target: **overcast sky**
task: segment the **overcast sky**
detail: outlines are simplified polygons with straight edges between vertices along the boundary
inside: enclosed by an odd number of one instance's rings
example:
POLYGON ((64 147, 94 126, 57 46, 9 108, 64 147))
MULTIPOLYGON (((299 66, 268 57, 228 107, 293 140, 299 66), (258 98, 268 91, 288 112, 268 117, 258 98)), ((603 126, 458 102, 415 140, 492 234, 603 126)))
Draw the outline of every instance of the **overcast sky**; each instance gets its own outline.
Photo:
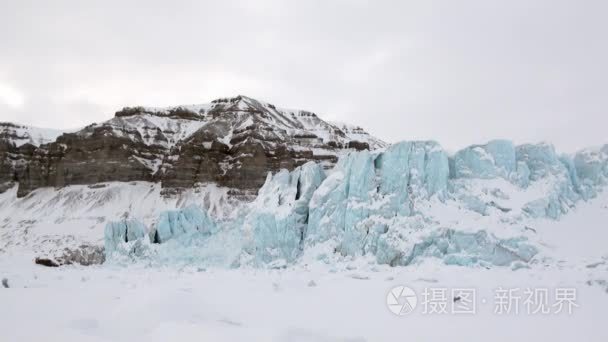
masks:
POLYGON ((509 138, 518 143, 548 140, 564 151, 573 151, 580 147, 608 143, 608 1, 565 1, 557 0, 493 1, 330 1, 148 1, 0 1, 0 120, 54 128, 71 128, 109 119, 117 109, 129 105, 165 106, 208 102, 214 98, 243 94, 285 107, 313 110, 325 119, 356 123, 386 141, 434 139, 450 150, 496 138, 509 138))

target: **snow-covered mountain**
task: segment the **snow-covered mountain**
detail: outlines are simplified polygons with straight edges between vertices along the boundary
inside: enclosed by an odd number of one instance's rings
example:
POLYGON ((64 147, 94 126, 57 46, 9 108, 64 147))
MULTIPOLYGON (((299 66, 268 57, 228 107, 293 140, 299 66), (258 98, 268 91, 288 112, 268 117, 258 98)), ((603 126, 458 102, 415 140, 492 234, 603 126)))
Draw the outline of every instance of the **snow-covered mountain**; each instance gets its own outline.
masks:
POLYGON ((67 185, 87 185, 111 181, 147 181, 160 182, 168 191, 191 188, 198 183, 215 183, 246 193, 255 193, 263 183, 267 172, 276 172, 283 168, 292 169, 309 161, 319 161, 329 168, 337 161, 338 156, 351 150, 374 149, 385 146, 383 142, 358 129, 346 131, 319 118, 316 114, 307 111, 282 109, 270 104, 244 96, 218 99, 208 104, 164 108, 130 107, 118 111, 114 118, 104 122, 90 125, 78 131, 63 134, 4 123, 4 129, 0 135, 0 191, 17 183, 19 187, 18 196, 24 196, 35 189, 43 187, 61 187, 67 185))

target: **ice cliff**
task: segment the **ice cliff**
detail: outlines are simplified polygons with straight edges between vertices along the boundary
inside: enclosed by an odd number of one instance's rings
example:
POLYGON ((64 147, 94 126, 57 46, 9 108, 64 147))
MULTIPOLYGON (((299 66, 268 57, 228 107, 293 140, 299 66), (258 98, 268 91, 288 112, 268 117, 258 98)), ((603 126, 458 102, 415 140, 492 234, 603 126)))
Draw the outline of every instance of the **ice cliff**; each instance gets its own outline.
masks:
POLYGON ((309 162, 291 171, 283 170, 268 176, 256 199, 240 208, 243 214, 231 219, 217 219, 195 206, 162 213, 154 225, 146 227, 134 218, 108 224, 105 231, 105 247, 108 261, 127 256, 142 256, 141 249, 145 245, 145 257, 152 261, 210 264, 221 259, 221 264, 233 267, 246 264, 257 266, 279 266, 301 261, 330 262, 334 259, 368 258, 372 262, 394 266, 412 264, 428 258, 438 258, 447 264, 495 266, 520 266, 536 260, 543 248, 531 226, 537 220, 558 220, 579 202, 596 196, 608 180, 608 145, 599 148, 583 150, 573 155, 559 155, 549 143, 517 145, 505 140, 495 140, 483 145, 473 145, 449 156, 435 141, 400 142, 382 150, 352 152, 342 157, 332 170, 324 170, 319 164, 309 162))

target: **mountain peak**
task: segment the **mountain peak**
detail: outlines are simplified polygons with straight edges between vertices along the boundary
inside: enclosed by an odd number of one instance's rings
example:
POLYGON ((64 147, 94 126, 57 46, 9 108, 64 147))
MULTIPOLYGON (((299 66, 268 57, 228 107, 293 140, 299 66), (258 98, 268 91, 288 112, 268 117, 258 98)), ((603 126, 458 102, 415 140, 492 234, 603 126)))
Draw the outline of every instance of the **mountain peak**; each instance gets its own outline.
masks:
MULTIPOLYGON (((317 138, 320 144, 329 144, 339 147, 345 147, 355 140, 359 148, 369 148, 374 149, 386 146, 384 142, 370 135, 361 128, 350 125, 336 125, 323 120, 313 112, 302 110, 281 108, 267 102, 258 100, 245 95, 239 95, 232 97, 217 98, 206 104, 192 105, 182 105, 170 107, 126 107, 116 113, 115 118, 121 119, 115 124, 124 125, 131 121, 134 126, 141 125, 142 121, 159 123, 158 119, 152 119, 148 116, 177 120, 183 124, 198 127, 206 126, 209 130, 213 126, 232 127, 232 129, 220 129, 227 134, 239 134, 247 130, 255 130, 257 135, 272 136, 271 140, 284 142, 293 138, 308 137, 310 142, 317 138), (143 117, 139 119, 128 119, 131 117, 143 117), (142 119, 147 117, 151 120, 142 119), (189 121, 193 123, 183 123, 189 121)), ((164 127, 160 127, 161 131, 165 131, 164 127)))
POLYGON ((216 99, 211 101, 211 103, 235 103, 241 101, 251 101, 262 102, 248 96, 239 94, 233 97, 224 98, 226 97, 216 99))

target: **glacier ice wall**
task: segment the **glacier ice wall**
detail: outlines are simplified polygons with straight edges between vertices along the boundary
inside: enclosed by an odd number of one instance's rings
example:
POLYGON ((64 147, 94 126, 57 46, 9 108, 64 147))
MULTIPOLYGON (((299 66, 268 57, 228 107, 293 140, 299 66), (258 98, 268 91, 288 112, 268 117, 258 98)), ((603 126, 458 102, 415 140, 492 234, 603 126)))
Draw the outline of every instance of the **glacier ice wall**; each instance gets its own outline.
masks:
POLYGON ((148 255, 152 252, 150 244, 166 244, 170 242, 175 246, 188 246, 193 244, 195 240, 204 241, 217 232, 217 225, 204 210, 194 205, 190 205, 182 209, 166 211, 161 213, 154 227, 147 227, 137 219, 132 218, 114 222, 109 222, 106 226, 104 236, 104 244, 107 258, 111 258, 117 254, 125 254, 129 256, 148 255))
POLYGON ((216 225, 206 212, 195 206, 192 205, 180 210, 174 210, 161 213, 156 229, 153 236, 153 241, 161 243, 166 242, 171 239, 183 235, 195 233, 200 233, 204 235, 210 235, 214 232, 216 225))
POLYGON ((400 142, 382 150, 353 152, 343 156, 332 170, 324 170, 320 165, 310 162, 291 171, 283 170, 273 175, 269 174, 256 199, 245 205, 244 216, 222 220, 211 217, 206 211, 194 206, 162 213, 156 223, 148 229, 133 219, 108 224, 105 234, 106 252, 121 251, 136 254, 132 246, 148 249, 146 256, 162 262, 209 263, 236 266, 247 264, 258 266, 291 264, 303 258, 330 262, 332 258, 370 257, 380 264, 407 265, 429 258, 439 258, 447 264, 507 266, 515 262, 529 263, 541 248, 526 223, 539 218, 558 219, 580 201, 594 197, 608 180, 608 145, 600 148, 584 150, 572 156, 557 154, 553 146, 543 143, 516 146, 508 140, 495 140, 483 145, 470 146, 450 156, 434 141, 400 142), (145 243, 133 244, 133 240, 145 243))
POLYGON ((104 247, 107 254, 112 253, 118 249, 123 243, 139 240, 147 237, 147 229, 142 223, 135 219, 127 219, 117 222, 110 222, 106 225, 104 233, 104 247))
POLYGON ((499 177, 509 180, 523 187, 529 186, 530 177, 530 170, 527 163, 518 159, 515 146, 511 141, 505 140, 493 140, 483 145, 473 145, 457 152, 451 160, 451 167, 450 169, 452 178, 470 178, 491 179, 499 177))
POLYGON ((249 231, 251 238, 249 252, 255 255, 255 260, 263 263, 278 260, 284 260, 292 263, 300 253, 302 239, 305 233, 309 216, 309 203, 315 190, 319 187, 325 176, 321 167, 317 164, 310 162, 290 172, 284 169, 273 176, 269 174, 265 183, 259 191, 258 197, 252 204, 252 209, 245 221, 245 226, 249 231))
POLYGON ((453 158, 452 176, 455 178, 492 178, 501 177, 508 178, 517 170, 517 164, 515 148, 512 142, 504 140, 493 140, 484 145, 477 145, 471 146, 457 152, 453 158))
POLYGON ((449 169, 447 156, 436 142, 403 142, 391 146, 385 151, 378 154, 367 152, 353 153, 341 159, 331 174, 313 195, 310 205, 310 217, 306 239, 306 244, 311 245, 330 240, 334 241, 336 250, 344 255, 357 255, 364 254, 366 249, 375 250, 375 246, 367 246, 368 235, 387 232, 391 218, 412 215, 415 211, 415 203, 435 196, 442 198, 446 195, 449 169))

